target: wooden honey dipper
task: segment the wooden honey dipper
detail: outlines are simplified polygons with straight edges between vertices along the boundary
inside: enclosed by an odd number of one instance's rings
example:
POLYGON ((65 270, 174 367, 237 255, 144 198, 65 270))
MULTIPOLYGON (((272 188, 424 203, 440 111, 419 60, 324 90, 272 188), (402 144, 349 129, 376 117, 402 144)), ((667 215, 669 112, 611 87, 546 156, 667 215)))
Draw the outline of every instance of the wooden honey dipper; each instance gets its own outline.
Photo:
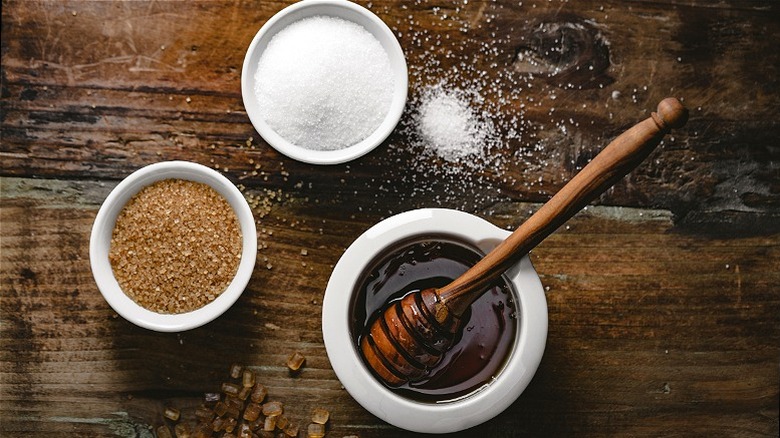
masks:
POLYGON ((688 111, 676 98, 667 98, 660 102, 656 111, 647 119, 637 124, 616 138, 544 205, 500 244, 466 272, 444 287, 437 289, 428 289, 408 294, 385 309, 369 325, 361 337, 360 348, 366 362, 376 375, 390 387, 395 387, 424 378, 430 368, 437 364, 450 347, 456 334, 461 328, 461 317, 476 299, 482 295, 496 279, 544 239, 589 203, 637 166, 651 153, 670 129, 682 127, 687 122, 688 111))

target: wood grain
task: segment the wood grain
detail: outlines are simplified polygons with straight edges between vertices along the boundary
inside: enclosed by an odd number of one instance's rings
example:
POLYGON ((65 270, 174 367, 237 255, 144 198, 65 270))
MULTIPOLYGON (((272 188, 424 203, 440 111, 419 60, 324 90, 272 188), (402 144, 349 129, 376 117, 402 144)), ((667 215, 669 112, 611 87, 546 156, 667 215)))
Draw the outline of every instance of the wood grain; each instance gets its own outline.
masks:
POLYGON ((241 103, 240 70, 246 48, 261 24, 290 2, 210 1, 166 2, 2 1, 0 97, 0 436, 151 436, 150 426, 161 423, 163 406, 178 406, 190 420, 203 392, 216 390, 234 361, 253 367, 274 398, 284 401, 291 416, 304 423, 311 407, 324 406, 333 412, 328 436, 412 436, 369 415, 342 389, 325 355, 320 328, 322 294, 334 263, 358 234, 386 216, 419 207, 451 207, 475 213, 503 227, 516 228, 616 135, 643 118, 668 94, 682 98, 692 114, 686 128, 664 142, 649 160, 531 253, 545 288, 551 317, 548 345, 539 371, 525 393, 499 417, 455 436, 778 436, 780 365, 780 150, 778 144, 780 20, 775 3, 767 1, 463 1, 370 2, 370 6, 398 35, 410 68, 410 102, 398 130, 376 151, 350 164, 322 167, 295 162, 276 153, 254 132, 241 103), (119 180, 145 164, 181 158, 216 167, 240 186, 254 206, 261 247, 252 280, 239 302, 212 324, 180 334, 155 333, 135 327, 114 314, 97 291, 88 265, 88 233, 100 203, 119 180), (480 92, 506 141, 491 153, 498 165, 447 173, 444 162, 422 155, 412 140, 416 107, 424 87, 442 80, 480 92), (283 362, 296 349, 308 357, 302 373, 291 377, 283 362))

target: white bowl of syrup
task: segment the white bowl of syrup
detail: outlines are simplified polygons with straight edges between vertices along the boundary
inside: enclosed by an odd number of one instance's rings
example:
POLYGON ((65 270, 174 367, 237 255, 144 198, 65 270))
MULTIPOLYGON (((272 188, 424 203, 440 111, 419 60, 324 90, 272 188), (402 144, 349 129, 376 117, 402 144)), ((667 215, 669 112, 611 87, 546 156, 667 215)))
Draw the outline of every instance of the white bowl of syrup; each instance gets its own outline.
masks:
POLYGON ((511 234, 474 215, 450 209, 419 209, 396 215, 381 222, 365 232, 348 248, 334 268, 324 296, 322 324, 325 346, 333 369, 348 392, 366 409, 383 420, 400 428, 423 433, 451 433, 475 426, 491 419, 511 405, 529 384, 542 358, 547 334, 547 305, 542 285, 527 256, 512 268, 472 305, 463 332, 439 364, 429 370, 424 379, 392 389, 377 379, 363 360, 358 346, 365 326, 371 321, 374 313, 382 310, 388 302, 425 287, 441 287, 462 273, 511 234))

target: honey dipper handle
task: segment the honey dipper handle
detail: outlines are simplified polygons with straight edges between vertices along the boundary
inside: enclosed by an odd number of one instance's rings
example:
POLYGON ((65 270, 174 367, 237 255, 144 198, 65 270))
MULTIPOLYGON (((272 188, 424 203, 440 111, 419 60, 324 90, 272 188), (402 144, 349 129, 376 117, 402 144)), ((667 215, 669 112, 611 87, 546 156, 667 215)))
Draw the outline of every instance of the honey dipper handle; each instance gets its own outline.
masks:
POLYGON ((437 291, 440 303, 445 304, 449 311, 459 316, 465 312, 474 300, 480 296, 488 286, 492 282, 544 239, 594 199, 609 188, 643 161, 654 149, 670 129, 682 127, 687 122, 687 111, 676 98, 667 98, 660 102, 656 111, 647 119, 637 124, 616 138, 558 192, 504 241, 470 269, 451 283, 437 291))

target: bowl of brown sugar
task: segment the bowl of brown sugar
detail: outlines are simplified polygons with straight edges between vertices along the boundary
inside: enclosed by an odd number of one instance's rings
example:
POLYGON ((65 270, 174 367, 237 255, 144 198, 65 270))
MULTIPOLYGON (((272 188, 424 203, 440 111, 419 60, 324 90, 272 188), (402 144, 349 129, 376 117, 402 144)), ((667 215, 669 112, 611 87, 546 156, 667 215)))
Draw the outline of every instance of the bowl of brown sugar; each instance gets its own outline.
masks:
POLYGON ((181 161, 168 161, 143 167, 122 180, 110 193, 99 210, 92 228, 90 243, 90 261, 94 278, 100 291, 110 306, 120 315, 136 325, 156 331, 177 332, 199 327, 217 318, 237 300, 249 282, 255 263, 257 246, 255 221, 248 203, 233 183, 217 171, 196 163, 181 161))

